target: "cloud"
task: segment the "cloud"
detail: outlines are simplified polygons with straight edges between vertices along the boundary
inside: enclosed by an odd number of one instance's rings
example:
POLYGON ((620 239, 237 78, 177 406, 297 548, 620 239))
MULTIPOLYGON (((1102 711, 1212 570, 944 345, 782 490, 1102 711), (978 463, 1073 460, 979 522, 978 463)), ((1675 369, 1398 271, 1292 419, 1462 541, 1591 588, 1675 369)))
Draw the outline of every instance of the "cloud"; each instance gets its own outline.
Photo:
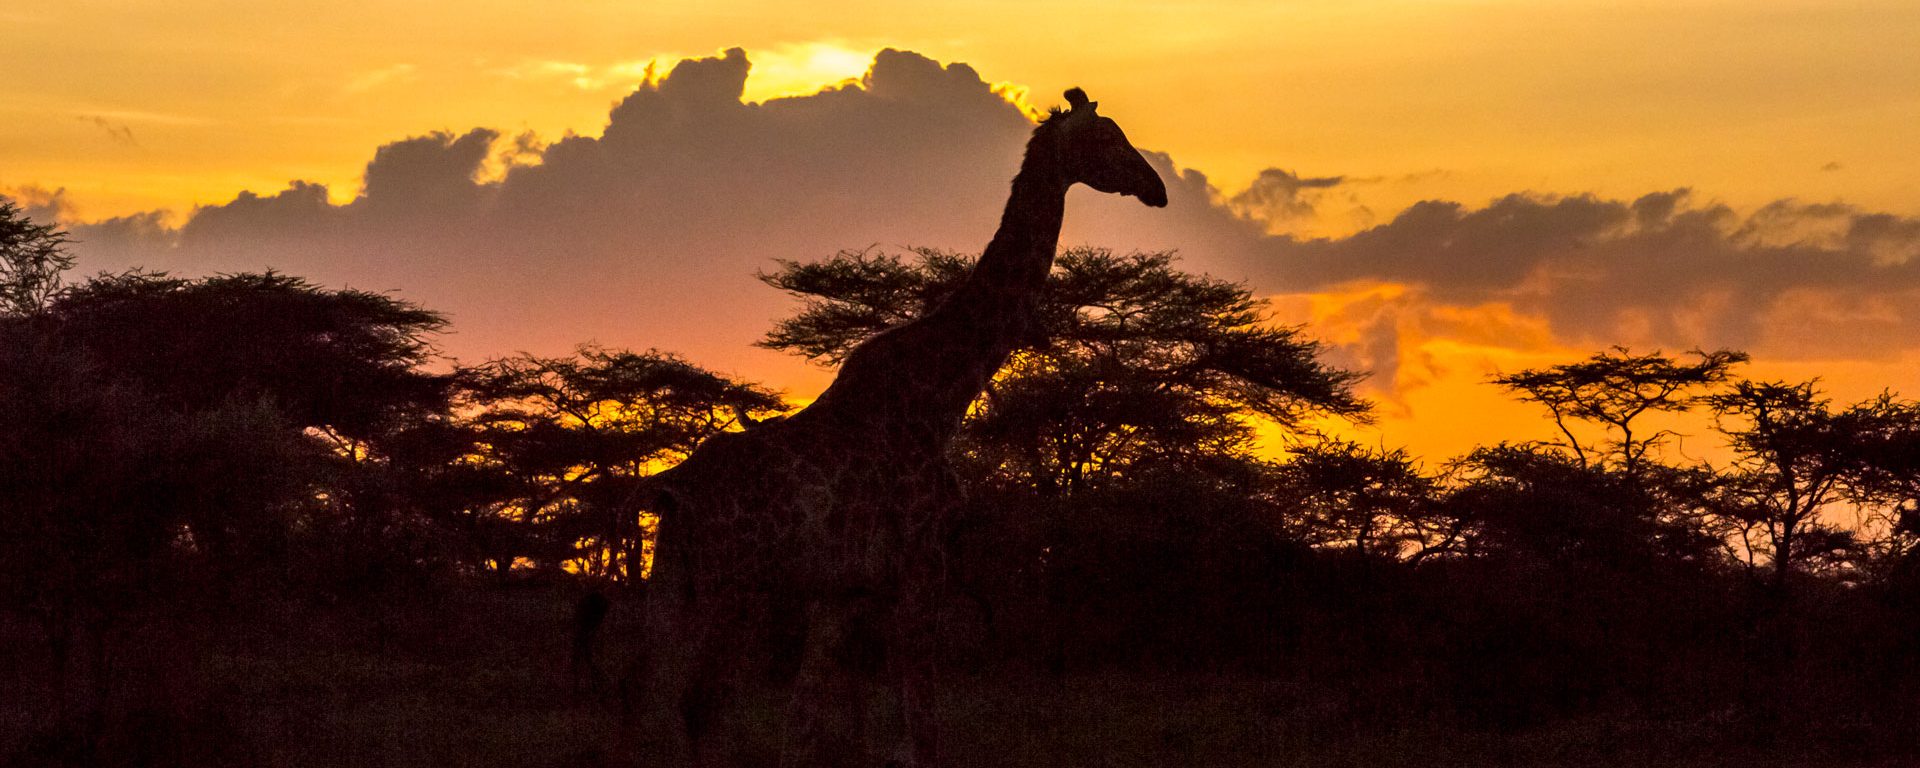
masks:
POLYGON ((375 151, 355 199, 331 205, 326 186, 297 180, 281 191, 242 193, 229 202, 195 209, 158 243, 150 217, 76 226, 87 269, 115 269, 138 265, 188 274, 276 267, 332 284, 394 291, 453 315, 457 329, 444 346, 468 359, 518 350, 559 351, 581 341, 678 349, 713 365, 774 378, 819 379, 785 357, 750 346, 784 310, 783 297, 752 278, 777 258, 816 259, 850 246, 922 244, 978 250, 991 234, 1032 122, 964 64, 942 64, 908 52, 883 50, 858 82, 802 97, 743 102, 749 59, 737 48, 714 57, 680 62, 665 75, 642 84, 612 109, 601 135, 504 141, 491 129, 429 134, 392 143, 375 151))
MULTIPOLYGON (((158 213, 74 226, 88 269, 142 266, 191 273, 278 268, 331 284, 392 291, 451 314, 456 328, 445 348, 467 359, 519 350, 555 352, 581 342, 675 349, 707 364, 808 390, 826 378, 783 356, 750 346, 790 305, 752 277, 778 259, 818 259, 848 247, 918 245, 978 251, 992 234, 1032 122, 1020 88, 989 84, 971 67, 895 50, 880 51, 860 79, 808 95, 755 102, 745 96, 750 57, 737 48, 647 76, 613 108, 599 136, 505 137, 490 129, 431 133, 388 144, 374 152, 357 197, 337 206, 322 185, 302 182, 191 211, 176 228, 158 213)), ((1164 153, 1148 151, 1148 159, 1168 182, 1170 205, 1159 211, 1083 189, 1070 194, 1062 243, 1181 250, 1186 268, 1249 282, 1335 345, 1344 360, 1376 370, 1376 383, 1390 393, 1436 377, 1421 346, 1442 338, 1531 350, 1551 346, 1737 347, 1762 355, 1810 358, 1892 355, 1920 336, 1920 221, 1836 204, 1784 201, 1745 213, 1677 189, 1629 200, 1520 192, 1480 204, 1427 200, 1340 237, 1307 237, 1309 220, 1364 212, 1347 188, 1370 180, 1269 169, 1246 190, 1229 195, 1164 153), (1315 309, 1312 297, 1349 297, 1315 309)), ((1124 124, 1131 105, 1115 102, 1102 108, 1124 124)))
POLYGON ((1292 172, 1276 168, 1269 168, 1262 171, 1247 189, 1228 199, 1228 206, 1240 215, 1265 221, 1272 225, 1313 217, 1316 213, 1316 204, 1324 192, 1342 184, 1346 180, 1343 176, 1321 177, 1302 177, 1292 172))
POLYGON ((134 110, 108 109, 83 109, 80 115, 81 119, 97 118, 128 123, 143 123, 168 126, 196 126, 213 124, 213 120, 197 116, 134 110))
POLYGON ((116 143, 133 147, 139 146, 130 127, 124 123, 117 123, 97 115, 89 115, 78 118, 91 123, 106 133, 109 139, 116 143))
POLYGON ((1459 307, 1499 302, 1546 321, 1556 339, 1574 345, 1729 346, 1776 358, 1826 359, 1884 357, 1912 347, 1920 326, 1920 281, 1920 221, 1841 205, 1779 201, 1745 215, 1678 189, 1626 201, 1584 196, 1510 195, 1475 210, 1447 201, 1419 203, 1384 224, 1347 238, 1307 241, 1272 238, 1246 257, 1268 268, 1257 280, 1310 292, 1357 281, 1383 281, 1420 286, 1435 306, 1459 307))
POLYGON ((473 209, 480 202, 484 190, 475 182, 499 134, 491 129, 475 129, 457 137, 448 132, 439 132, 386 145, 378 150, 365 172, 361 200, 370 211, 398 211, 408 215, 423 212, 473 209))
POLYGON ((70 220, 73 216, 73 207, 64 188, 49 189, 36 185, 25 185, 5 191, 4 195, 12 200, 30 220, 40 223, 47 223, 70 220))

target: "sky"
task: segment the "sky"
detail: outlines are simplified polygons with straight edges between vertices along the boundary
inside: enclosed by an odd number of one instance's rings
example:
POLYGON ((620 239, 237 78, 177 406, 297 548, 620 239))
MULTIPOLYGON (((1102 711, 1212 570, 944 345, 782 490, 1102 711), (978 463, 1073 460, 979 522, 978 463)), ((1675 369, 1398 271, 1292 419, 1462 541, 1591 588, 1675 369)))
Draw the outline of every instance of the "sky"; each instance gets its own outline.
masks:
POLYGON ((0 189, 72 230, 85 271, 141 266, 184 274, 276 268, 334 285, 389 291, 452 315, 455 330, 440 347, 466 362, 517 351, 562 354, 579 342, 665 350, 808 397, 832 374, 750 344, 793 305, 753 274, 849 249, 919 245, 977 251, 991 235, 1034 110, 1058 104, 1065 87, 1083 86, 1168 179, 1172 205, 1157 211, 1082 189, 1071 194, 1063 244, 1179 250, 1186 268, 1244 282, 1272 301, 1278 322, 1303 323, 1336 363, 1372 372, 1363 388, 1382 415, 1360 438, 1439 460, 1492 440, 1550 436, 1543 420, 1485 383, 1490 374, 1575 359, 1613 344, 1670 351, 1730 347, 1753 353, 1752 376, 1821 379, 1843 400, 1890 388, 1920 395, 1920 27, 1920 5, 1909 2, 1382 0, 1327 2, 714 3, 462 3, 71 0, 0 8, 0 189))

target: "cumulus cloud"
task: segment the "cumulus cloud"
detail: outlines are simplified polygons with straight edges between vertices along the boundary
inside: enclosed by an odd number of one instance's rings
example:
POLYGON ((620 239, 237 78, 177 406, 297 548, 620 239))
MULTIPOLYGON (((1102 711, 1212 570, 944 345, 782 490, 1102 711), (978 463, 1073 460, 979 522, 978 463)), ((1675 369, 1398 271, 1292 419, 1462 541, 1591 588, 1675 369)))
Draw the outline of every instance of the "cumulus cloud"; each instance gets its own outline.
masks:
POLYGON ((25 185, 6 191, 5 196, 12 200, 28 218, 40 222, 51 222, 71 219, 74 212, 65 188, 50 189, 36 185, 25 185))
POLYGON ((457 330, 444 346, 465 358, 525 349, 554 352, 581 341, 678 349, 725 369, 797 372, 798 364, 750 345, 784 310, 781 297, 752 277, 776 258, 816 259, 850 246, 918 244, 977 250, 991 234, 1031 122, 965 64, 942 64, 909 52, 882 51, 859 82, 804 97, 742 102, 750 62, 738 48, 712 58, 683 61, 664 76, 648 80, 613 108, 599 136, 564 136, 546 145, 527 135, 507 142, 492 130, 426 134, 376 150, 354 200, 334 205, 332 189, 299 180, 279 191, 241 193, 230 202, 195 209, 173 230, 155 215, 76 225, 84 267, 98 270, 142 266, 191 274, 274 267, 329 283, 398 292, 453 315, 457 330))
POLYGON ((1908 309, 1920 293, 1920 221, 1837 205, 1780 201, 1745 215, 1677 189, 1628 201, 1590 197, 1508 196, 1477 209, 1440 201, 1417 204, 1379 227, 1339 240, 1272 240, 1251 257, 1267 268, 1260 281, 1311 290, 1364 279, 1421 285, 1435 305, 1464 306, 1498 302, 1547 320, 1555 337, 1572 344, 1628 343, 1652 346, 1731 346, 1774 357, 1879 357, 1908 348, 1920 327, 1920 310, 1908 309))
MULTIPOLYGON (((972 68, 890 49, 877 55, 863 78, 816 94, 753 103, 743 98, 750 57, 736 48, 650 76, 613 108, 600 135, 505 139, 490 129, 425 134, 378 148, 352 201, 334 205, 332 191, 307 181, 193 210, 175 228, 159 213, 74 225, 88 269, 145 267, 191 273, 278 268, 331 284, 393 291, 452 314, 457 331, 444 346, 467 359, 517 350, 558 351, 582 341, 675 349, 709 364, 809 390, 825 378, 780 355, 749 346, 788 306, 752 276, 776 259, 817 259, 848 247, 914 245, 977 251, 991 235, 1032 123, 1015 90, 990 85, 972 68)), ((1774 356, 1885 355, 1920 337, 1920 221, 1839 205, 1785 201, 1744 213, 1677 189, 1631 200, 1518 193, 1482 204, 1424 201, 1348 236, 1312 238, 1276 233, 1274 222, 1325 216, 1358 179, 1269 169, 1246 191, 1226 195, 1201 173, 1152 150, 1146 156, 1168 182, 1170 205, 1161 212, 1082 189, 1070 195, 1063 244, 1181 250, 1187 268, 1249 282, 1264 294, 1327 299, 1314 310, 1288 303, 1348 360, 1384 375, 1388 390, 1432 377, 1417 347, 1421 339, 1450 336, 1512 346, 1633 344, 1671 348, 1730 346, 1774 356)), ((1103 111, 1124 122, 1130 105, 1111 103, 1103 111)))
POLYGON ((1321 177, 1302 177, 1293 172, 1276 168, 1269 168, 1262 171, 1247 189, 1231 197, 1227 203, 1236 213, 1275 224, 1313 217, 1316 213, 1316 204, 1324 192, 1342 184, 1346 180, 1343 176, 1321 177))

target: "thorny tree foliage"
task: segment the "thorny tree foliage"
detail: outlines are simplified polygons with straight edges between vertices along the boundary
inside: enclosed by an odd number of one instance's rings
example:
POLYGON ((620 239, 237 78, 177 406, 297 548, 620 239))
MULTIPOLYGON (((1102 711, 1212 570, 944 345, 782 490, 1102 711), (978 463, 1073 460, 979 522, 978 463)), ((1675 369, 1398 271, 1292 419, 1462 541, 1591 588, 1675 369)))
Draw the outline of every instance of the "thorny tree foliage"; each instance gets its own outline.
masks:
POLYGON ((1523 400, 1539 403, 1547 408, 1566 441, 1565 445, 1582 464, 1612 461, 1631 473, 1671 434, 1663 431, 1637 436, 1634 422, 1647 414, 1683 412, 1700 405, 1703 391, 1726 381, 1734 365, 1748 361, 1746 354, 1732 351, 1694 352, 1698 362, 1682 364, 1657 352, 1637 355, 1620 346, 1578 362, 1494 377, 1493 382, 1515 393, 1523 400), (1611 442, 1598 448, 1584 445, 1571 431, 1570 419, 1598 424, 1616 436, 1611 442))
MULTIPOLYGON (((1844 570, 1865 567, 1867 558, 1889 563, 1904 551, 1901 530, 1916 494, 1920 465, 1920 406, 1885 395, 1838 409, 1820 394, 1815 382, 1769 382, 1733 379, 1729 369, 1748 357, 1733 351, 1695 352, 1696 362, 1680 363, 1659 353, 1639 354, 1617 347, 1578 362, 1495 377, 1495 383, 1547 407, 1566 442, 1553 445, 1598 482, 1615 483, 1599 476, 1618 472, 1618 488, 1600 494, 1598 510, 1641 511, 1646 531, 1688 531, 1725 544, 1734 560, 1755 574, 1764 566, 1775 589, 1783 588, 1794 572, 1818 566, 1844 570), (1700 410, 1709 412, 1735 458, 1729 466, 1668 466, 1654 454, 1672 432, 1639 433, 1635 420, 1652 413, 1680 413, 1700 410), (1609 431, 1613 439, 1603 447, 1584 445, 1571 430, 1574 422, 1594 423, 1609 431), (1877 555, 1856 535, 1876 528, 1877 555), (1857 519, 1851 527, 1838 523, 1850 511, 1857 519)), ((1523 445, 1480 449, 1456 464, 1485 478, 1489 457, 1540 453, 1523 445)), ((1567 488, 1580 487, 1570 475, 1560 483, 1567 488)))
POLYGON ((1359 555, 1418 561, 1456 548, 1466 532, 1464 519, 1448 514, 1435 502, 1439 488, 1437 479, 1422 472, 1405 449, 1370 448, 1351 441, 1329 440, 1296 448, 1291 458, 1272 469, 1271 501, 1283 512, 1291 533, 1303 541, 1322 546, 1349 548, 1359 555))
POLYGON ((100 277, 73 287, 43 313, 66 343, 87 349, 105 366, 139 381, 152 395, 192 408, 205 408, 233 397, 269 397, 298 428, 320 428, 364 440, 419 409, 442 407, 446 401, 446 379, 420 370, 434 353, 427 339, 447 325, 442 315, 386 295, 362 291, 324 289, 297 277, 272 272, 225 275, 195 280, 158 273, 137 272, 100 277))
POLYGON ((370 440, 404 412, 444 406, 440 379, 416 370, 426 357, 422 336, 440 325, 439 316, 380 295, 324 290, 285 275, 247 274, 190 280, 151 274, 109 275, 51 293, 58 281, 41 274, 15 272, 7 296, 36 297, 37 305, 0 316, 0 531, 0 606, 32 616, 42 625, 64 697, 68 664, 83 636, 92 647, 91 707, 102 707, 116 684, 103 664, 113 640, 143 622, 190 621, 192 612, 231 608, 240 593, 308 577, 307 562, 342 568, 329 485, 340 468, 317 436, 333 431, 370 440))
POLYGON ((716 432, 740 428, 787 410, 777 393, 715 374, 673 355, 654 351, 641 353, 584 346, 572 357, 513 356, 494 360, 460 372, 462 402, 475 445, 471 466, 491 477, 495 493, 466 511, 475 530, 487 533, 484 555, 503 571, 520 555, 551 563, 579 556, 588 570, 611 577, 637 578, 644 557, 645 531, 625 506, 633 480, 685 457, 702 440, 716 432))
POLYGON ((1883 395, 1836 410, 1812 382, 1795 383, 1742 381, 1706 399, 1737 458, 1723 473, 1722 506, 1742 547, 1740 554, 1750 569, 1762 554, 1771 565, 1774 586, 1783 588, 1795 572, 1819 564, 1842 565, 1858 551, 1857 530, 1868 526, 1841 527, 1830 513, 1843 504, 1882 527, 1898 529, 1899 517, 1915 498, 1916 447, 1920 447, 1920 405, 1883 395))
MULTIPOLYGON (((1305 430, 1312 418, 1329 414, 1364 421, 1367 407, 1350 391, 1360 375, 1321 364, 1318 344, 1303 337, 1298 329, 1272 325, 1263 302, 1242 285, 1180 272, 1170 252, 1117 254, 1102 249, 1074 249, 1059 255, 1042 304, 1040 328, 1027 347, 1017 352, 973 411, 963 442, 973 463, 988 477, 1049 493, 1067 491, 1144 466, 1201 465, 1221 458, 1250 456, 1256 420, 1267 420, 1293 430, 1305 430)), ((800 313, 779 323, 761 344, 832 364, 866 338, 934 307, 966 273, 971 258, 922 248, 911 257, 860 250, 813 264, 785 263, 762 281, 806 299, 800 313)))
POLYGON ((73 266, 74 258, 65 248, 69 236, 54 224, 36 224, 10 199, 0 197, 0 313, 27 314, 38 311, 59 295, 64 286, 63 274, 73 266))

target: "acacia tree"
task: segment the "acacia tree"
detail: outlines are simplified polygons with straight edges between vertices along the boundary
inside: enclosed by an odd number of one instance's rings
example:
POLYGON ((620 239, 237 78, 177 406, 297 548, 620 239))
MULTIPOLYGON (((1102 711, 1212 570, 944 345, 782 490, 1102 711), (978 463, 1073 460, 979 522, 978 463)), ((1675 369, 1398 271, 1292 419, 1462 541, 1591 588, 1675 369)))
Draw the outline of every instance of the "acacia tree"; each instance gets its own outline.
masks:
POLYGON ((210 414, 232 403, 267 403, 291 439, 322 441, 331 451, 302 469, 318 483, 307 503, 295 509, 299 542, 288 572, 330 587, 365 588, 427 564, 429 532, 386 475, 385 445, 402 431, 446 413, 450 379, 424 370, 435 357, 430 338, 446 325, 439 314, 385 294, 324 288, 297 277, 272 272, 234 274, 195 279, 139 271, 98 277, 67 289, 34 318, 56 346, 92 360, 107 378, 127 382, 165 411, 210 414))
POLYGON ((63 275, 74 265, 74 258, 65 248, 69 236, 54 224, 36 224, 10 199, 0 196, 0 312, 17 315, 38 311, 59 294, 64 285, 63 275))
POLYGON ((437 326, 437 316, 380 296, 326 291, 281 275, 237 275, 196 281, 149 274, 107 276, 66 288, 60 281, 63 258, 42 258, 52 271, 14 268, 0 294, 11 297, 0 315, 0 525, 6 530, 0 560, 6 606, 36 616, 45 628, 61 681, 78 630, 91 632, 93 706, 105 706, 112 686, 105 661, 108 636, 126 631, 135 615, 189 625, 182 613, 219 604, 231 593, 287 575, 293 541, 321 498, 330 459, 315 430, 334 427, 365 434, 404 405, 433 402, 435 379, 412 370, 423 351, 416 335, 437 326))
POLYGON ((1686 412, 1700 405, 1707 389, 1725 383, 1734 365, 1748 361, 1747 354, 1731 351, 1693 352, 1699 361, 1685 364, 1657 352, 1638 355, 1621 346, 1579 362, 1497 376, 1492 381, 1527 401, 1545 405, 1565 441, 1562 445, 1583 464, 1615 465, 1632 475, 1640 469, 1650 452, 1672 436, 1669 431, 1636 432, 1636 421, 1649 414, 1686 412), (1611 439, 1598 446, 1585 445, 1572 431, 1571 421, 1594 423, 1609 432, 1611 439))
POLYGON ((1912 446, 1920 443, 1920 406, 1885 395, 1836 410, 1812 382, 1741 382, 1708 400, 1736 457, 1727 471, 1721 511, 1742 546, 1742 559, 1752 571, 1764 556, 1776 591, 1785 589, 1794 573, 1822 562, 1841 562, 1856 548, 1855 534, 1822 517, 1843 502, 1862 512, 1915 499, 1912 471, 1916 468, 1912 446))
POLYGON ((1873 430, 1859 437, 1863 449, 1873 461, 1849 483, 1848 495, 1858 511, 1858 545, 1864 556, 1863 565, 1873 570, 1872 578, 1897 589, 1919 582, 1920 567, 1920 403, 1897 400, 1885 393, 1870 401, 1882 417, 1872 421, 1873 430))
POLYGON ((1482 515, 1481 534, 1525 549, 1599 557, 1594 562, 1628 563, 1704 561, 1712 558, 1718 536, 1711 530, 1717 478, 1706 466, 1674 466, 1659 460, 1655 453, 1674 433, 1642 424, 1649 415, 1687 413, 1707 403, 1747 355, 1734 351, 1692 352, 1693 362, 1682 362, 1659 353, 1637 354, 1616 346, 1581 361, 1494 377, 1494 383, 1546 409, 1564 440, 1483 448, 1456 463, 1452 506, 1482 515), (1597 443, 1583 440, 1574 427, 1583 424, 1599 428, 1603 436, 1597 443))
POLYGON ((273 272, 231 274, 193 280, 160 273, 133 272, 96 278, 68 289, 43 313, 63 345, 87 349, 105 369, 139 381, 148 393, 183 409, 204 409, 230 399, 270 398, 294 429, 315 429, 350 440, 368 440, 397 420, 446 407, 448 379, 422 370, 435 354, 429 338, 447 325, 442 315, 393 297, 364 291, 324 289, 298 277, 273 272))
POLYGON ((644 570, 652 521, 634 518, 625 504, 634 480, 685 457, 698 443, 716 432, 742 428, 787 410, 777 393, 708 371, 673 355, 654 351, 641 353, 584 346, 572 357, 541 357, 525 354, 498 359, 461 371, 462 399, 482 472, 490 473, 496 493, 467 510, 467 525, 481 537, 482 556, 503 572, 521 555, 553 563, 571 559, 587 571, 610 578, 639 578, 644 570))
POLYGON ((102 369, 67 349, 57 353, 30 340, 0 337, 0 467, 0 607, 20 612, 40 622, 51 652, 55 700, 70 702, 69 664, 84 637, 90 707, 105 707, 114 685, 106 663, 112 638, 143 619, 175 620, 202 608, 215 607, 258 574, 273 574, 284 560, 293 511, 312 487, 323 452, 264 401, 234 401, 206 411, 179 412, 141 392, 135 383, 104 378, 102 369))
POLYGON ((1702 470, 1655 466, 1634 474, 1581 462, 1574 454, 1533 443, 1482 446, 1450 464, 1441 505, 1467 530, 1463 549, 1477 555, 1500 555, 1552 566, 1597 566, 1610 573, 1644 571, 1654 563, 1703 562, 1716 551, 1714 541, 1698 520, 1713 486, 1712 478, 1702 470))
POLYGON ((1299 539, 1323 547, 1349 549, 1360 555, 1417 561, 1454 549, 1465 533, 1465 518, 1447 514, 1435 503, 1438 489, 1435 479, 1422 472, 1404 449, 1390 450, 1371 448, 1349 441, 1326 441, 1297 448, 1291 459, 1273 469, 1275 498, 1286 511, 1299 539))
MULTIPOLYGON (((1261 419, 1301 431, 1313 417, 1331 415, 1364 420, 1367 408, 1351 391, 1359 376, 1321 363, 1319 346, 1295 328, 1273 326, 1263 303, 1243 285, 1180 272, 1170 252, 1116 254, 1103 248, 1062 251, 1044 294, 1040 324, 974 407, 962 436, 963 459, 976 480, 1061 494, 1151 467, 1181 465, 1199 469, 1222 460, 1249 460, 1256 424, 1261 419)), ((804 299, 802 311, 778 324, 760 344, 831 364, 873 334, 917 316, 943 298, 964 276, 972 260, 949 252, 917 248, 910 259, 900 254, 845 251, 832 260, 809 264, 787 263, 761 280, 804 299)))

